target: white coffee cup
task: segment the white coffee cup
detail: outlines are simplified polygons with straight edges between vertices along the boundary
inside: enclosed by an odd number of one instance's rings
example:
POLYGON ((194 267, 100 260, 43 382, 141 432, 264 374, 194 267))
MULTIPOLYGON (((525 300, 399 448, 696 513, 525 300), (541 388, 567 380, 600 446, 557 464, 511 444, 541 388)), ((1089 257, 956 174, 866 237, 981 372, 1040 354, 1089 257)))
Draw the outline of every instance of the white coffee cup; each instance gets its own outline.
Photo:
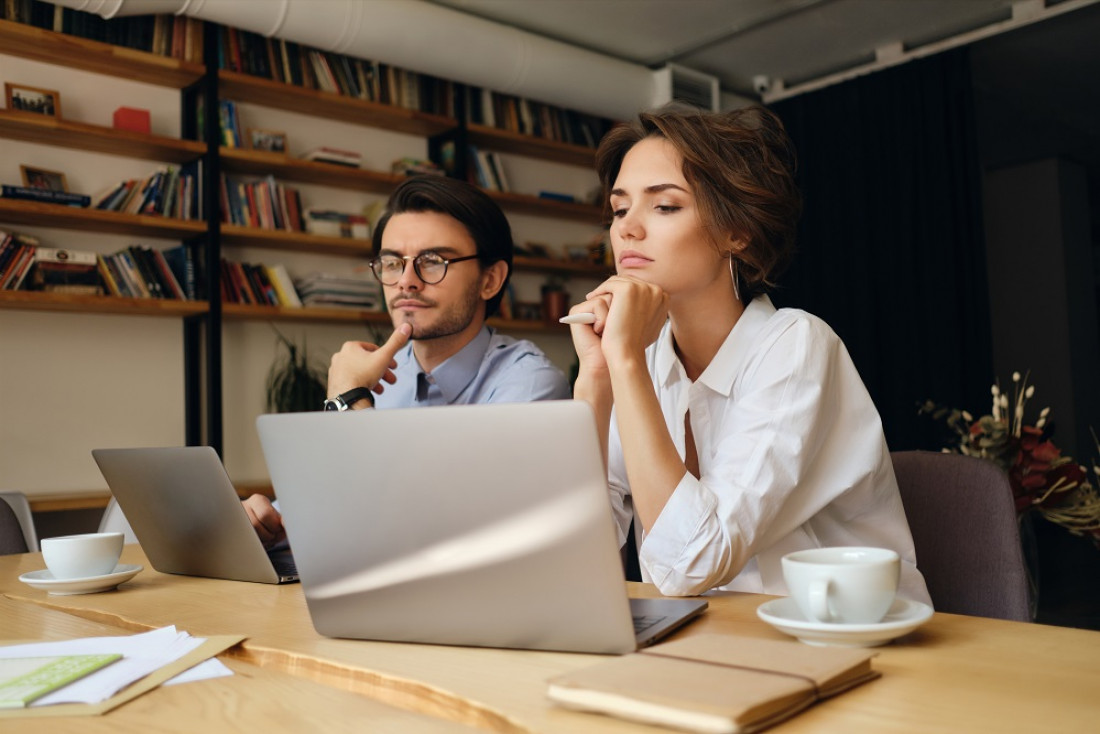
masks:
POLYGON ((871 624, 881 621, 891 606, 896 595, 900 572, 900 559, 896 552, 888 549, 868 547, 830 547, 803 550, 786 554, 781 561, 784 578, 791 596, 807 620, 824 623, 871 624))
POLYGON ((124 543, 124 534, 120 532, 105 532, 54 537, 42 539, 40 545, 45 564, 55 579, 78 579, 110 574, 117 566, 124 543))

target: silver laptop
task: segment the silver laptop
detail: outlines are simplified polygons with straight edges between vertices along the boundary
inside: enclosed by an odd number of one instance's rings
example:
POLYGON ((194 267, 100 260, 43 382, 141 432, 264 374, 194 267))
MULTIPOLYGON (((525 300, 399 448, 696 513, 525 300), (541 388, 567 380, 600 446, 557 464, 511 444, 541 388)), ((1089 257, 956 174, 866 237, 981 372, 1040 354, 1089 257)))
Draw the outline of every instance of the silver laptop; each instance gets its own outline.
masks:
POLYGON ((297 581, 297 574, 289 551, 268 553, 262 545, 216 452, 210 447, 95 449, 92 454, 152 566, 159 572, 265 583, 281 583, 297 581))
POLYGON ((597 653, 624 653, 657 640, 707 608, 705 599, 628 600, 594 419, 588 405, 573 400, 535 403, 262 415, 257 420, 259 434, 315 629, 323 635, 344 638, 597 653))

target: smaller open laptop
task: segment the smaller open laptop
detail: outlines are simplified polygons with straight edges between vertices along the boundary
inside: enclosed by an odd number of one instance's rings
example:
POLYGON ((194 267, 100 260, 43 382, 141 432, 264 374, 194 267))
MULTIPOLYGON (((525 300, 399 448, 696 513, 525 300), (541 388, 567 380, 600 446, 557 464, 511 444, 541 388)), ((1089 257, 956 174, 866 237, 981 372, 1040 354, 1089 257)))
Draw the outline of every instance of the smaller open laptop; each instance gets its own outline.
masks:
POLYGON ((268 553, 253 528, 218 455, 211 447, 94 449, 92 454, 147 557, 157 572, 266 583, 282 583, 298 580, 289 551, 268 553))
POLYGON ((531 403, 262 415, 256 421, 265 457, 300 573, 312 622, 319 633, 333 637, 407 642, 599 653, 625 653, 654 642, 707 608, 705 599, 628 599, 594 418, 588 405, 574 400, 531 403))

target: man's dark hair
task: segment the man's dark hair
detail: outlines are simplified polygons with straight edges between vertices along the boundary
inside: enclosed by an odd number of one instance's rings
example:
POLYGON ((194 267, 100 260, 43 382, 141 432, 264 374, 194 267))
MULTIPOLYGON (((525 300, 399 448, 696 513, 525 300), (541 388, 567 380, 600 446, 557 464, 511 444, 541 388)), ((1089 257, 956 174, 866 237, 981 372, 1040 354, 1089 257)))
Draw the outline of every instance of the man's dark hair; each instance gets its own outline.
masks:
POLYGON ((460 180, 443 176, 419 175, 405 180, 391 194, 385 212, 376 225, 372 240, 375 253, 380 252, 383 232, 392 215, 404 213, 437 212, 452 217, 464 226, 475 243, 479 263, 483 269, 499 261, 506 262, 508 271, 499 291, 486 302, 486 317, 494 316, 504 295, 511 274, 514 246, 509 222, 497 204, 479 188, 460 180))

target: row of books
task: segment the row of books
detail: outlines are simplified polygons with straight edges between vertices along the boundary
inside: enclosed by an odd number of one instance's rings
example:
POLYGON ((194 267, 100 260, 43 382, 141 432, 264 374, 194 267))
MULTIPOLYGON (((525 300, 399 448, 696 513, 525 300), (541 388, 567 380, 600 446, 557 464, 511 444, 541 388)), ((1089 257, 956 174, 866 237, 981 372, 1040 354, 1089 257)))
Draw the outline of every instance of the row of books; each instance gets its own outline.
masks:
POLYGON ((188 220, 199 220, 203 219, 202 194, 202 161, 198 160, 179 167, 169 166, 158 170, 143 179, 127 179, 111 185, 90 197, 90 206, 97 209, 134 214, 149 214, 188 220))
POLYGON ((220 144, 225 147, 232 148, 243 148, 244 146, 239 119, 235 101, 223 99, 219 101, 219 112, 220 144))
POLYGON ((96 256, 99 273, 108 294, 121 297, 148 298, 168 300, 196 300, 199 295, 197 287, 197 274, 186 244, 165 250, 139 245, 133 245, 112 254, 96 256))
POLYGON ((303 212, 299 190, 279 183, 271 175, 261 179, 244 179, 221 174, 220 182, 221 222, 246 227, 302 232, 306 230, 303 218, 303 212))
POLYGON ((36 238, 19 233, 0 231, 0 290, 16 290, 20 289, 33 263, 34 255, 39 243, 36 238))
POLYGON ((283 265, 266 266, 261 264, 235 262, 222 258, 221 263, 221 295, 224 303, 260 305, 300 308, 302 304, 291 278, 283 265))
POLYGON ((575 111, 477 87, 464 88, 466 117, 465 122, 483 125, 513 132, 581 146, 594 148, 614 124, 610 119, 575 111))
POLYGON ((0 232, 0 290, 23 290, 90 295, 110 294, 115 296, 179 300, 195 300, 204 296, 197 284, 197 273, 191 249, 184 244, 163 251, 145 246, 133 245, 112 254, 102 255, 93 252, 42 246, 36 238, 16 233, 0 232))
POLYGON ((485 189, 503 192, 510 192, 511 188, 505 175, 503 165, 497 153, 483 150, 471 145, 469 149, 470 173, 472 182, 485 189))
POLYGON ((135 49, 196 63, 203 63, 203 21, 193 18, 168 14, 121 17, 106 19, 94 14, 35 0, 0 0, 0 19, 21 23, 57 32, 135 49))
POLYGON ((221 26, 218 35, 219 68, 253 75, 303 87, 450 117, 457 117, 454 99, 454 83, 431 76, 408 71, 378 62, 308 47, 286 39, 270 38, 252 32, 221 26))
POLYGON ((223 302, 230 303, 294 308, 311 307, 335 307, 374 311, 382 311, 382 288, 372 276, 343 276, 325 273, 313 273, 294 281, 282 264, 270 266, 262 264, 234 262, 222 259, 221 291, 223 302))
POLYGON ((303 87, 455 118, 461 117, 459 109, 465 109, 465 121, 575 145, 594 147, 613 124, 611 120, 480 88, 401 69, 379 62, 312 48, 282 39, 267 38, 257 34, 232 28, 219 27, 219 67, 303 87))

